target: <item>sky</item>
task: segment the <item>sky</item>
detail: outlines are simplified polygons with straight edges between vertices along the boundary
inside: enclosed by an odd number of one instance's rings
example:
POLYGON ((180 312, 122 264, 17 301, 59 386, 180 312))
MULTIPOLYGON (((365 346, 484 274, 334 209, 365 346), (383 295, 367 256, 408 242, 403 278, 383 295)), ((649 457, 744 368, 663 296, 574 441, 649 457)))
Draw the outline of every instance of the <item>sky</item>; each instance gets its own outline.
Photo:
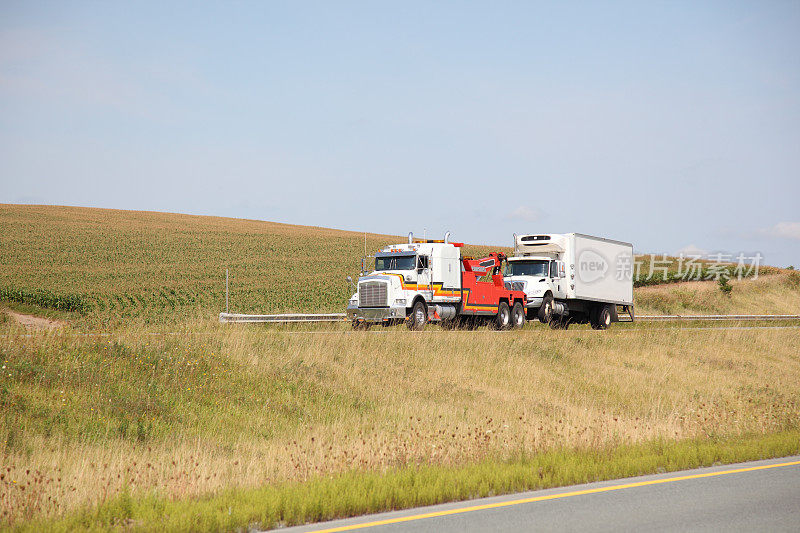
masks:
POLYGON ((451 230, 454 240, 511 246, 513 233, 579 232, 632 242, 639 253, 761 253, 766 264, 800 267, 800 2, 301 2, 37 2, 0 0, 0 203, 55 204, 228 216, 380 233, 437 236, 451 230))

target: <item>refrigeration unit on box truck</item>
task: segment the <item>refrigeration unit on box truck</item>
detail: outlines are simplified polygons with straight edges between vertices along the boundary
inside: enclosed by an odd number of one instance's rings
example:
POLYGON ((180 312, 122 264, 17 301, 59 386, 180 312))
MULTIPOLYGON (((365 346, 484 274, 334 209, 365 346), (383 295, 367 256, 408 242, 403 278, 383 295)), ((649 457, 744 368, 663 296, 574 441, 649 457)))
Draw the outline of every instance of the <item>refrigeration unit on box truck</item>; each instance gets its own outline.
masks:
POLYGON ((508 258, 504 276, 505 287, 526 292, 528 318, 538 317, 541 322, 550 324, 554 328, 567 328, 570 324, 590 323, 594 329, 606 329, 613 322, 619 321, 619 312, 627 313, 633 321, 633 246, 629 243, 577 233, 563 234, 538 234, 514 235, 514 256, 508 258))

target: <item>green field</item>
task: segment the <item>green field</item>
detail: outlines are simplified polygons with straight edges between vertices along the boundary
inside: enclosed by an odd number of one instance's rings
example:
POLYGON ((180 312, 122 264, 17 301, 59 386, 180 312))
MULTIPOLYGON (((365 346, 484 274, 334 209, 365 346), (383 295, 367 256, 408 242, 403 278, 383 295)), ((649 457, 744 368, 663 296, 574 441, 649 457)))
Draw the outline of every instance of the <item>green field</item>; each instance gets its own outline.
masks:
MULTIPOLYGON (((361 233, 249 220, 157 213, 65 207, 0 205, 0 300, 15 301, 84 314, 90 323, 119 323, 129 319, 157 322, 216 316, 225 306, 225 269, 230 269, 230 310, 243 313, 300 312, 342 312, 351 291, 346 276, 357 277, 364 253, 365 235, 361 233)), ((367 253, 405 238, 367 233, 367 253)), ((490 248, 469 245, 464 252, 477 255, 490 248)))
MULTIPOLYGON (((242 220, 73 208, 4 206, 0 208, 3 305, 17 315, 0 312, 0 529, 49 530, 99 529, 232 531, 256 524, 266 527, 512 491, 800 452, 800 340, 795 329, 679 330, 661 326, 617 325, 602 333, 581 326, 557 332, 537 323, 512 332, 385 329, 353 332, 347 325, 281 327, 219 324, 215 317, 224 304, 224 267, 231 268, 234 311, 339 311, 350 292, 343 278, 358 273, 364 234, 242 220), (17 323, 19 316, 45 317, 53 329, 17 323)), ((733 291, 724 294, 715 282, 673 283, 634 289, 638 313, 795 312, 800 306, 800 275, 776 270, 773 274, 731 283, 733 291)), ((372 250, 398 237, 367 235, 372 250)))
MULTIPOLYGON (((364 234, 316 227, 296 226, 260 221, 174 214, 65 207, 0 205, 0 300, 77 313, 86 325, 119 324, 131 321, 157 323, 215 317, 225 306, 225 269, 230 269, 230 310, 245 313, 302 312, 341 312, 352 291, 345 277, 358 275, 364 251, 364 234)), ((669 263, 667 275, 657 269, 651 279, 650 256, 642 256, 637 286, 677 280, 678 262, 669 263)), ((388 244, 404 241, 403 237, 367 234, 368 253, 388 244)), ((497 249, 508 252, 504 247, 466 246, 465 254, 476 255, 497 249)), ((778 269, 764 268, 761 273, 775 273, 778 269)))

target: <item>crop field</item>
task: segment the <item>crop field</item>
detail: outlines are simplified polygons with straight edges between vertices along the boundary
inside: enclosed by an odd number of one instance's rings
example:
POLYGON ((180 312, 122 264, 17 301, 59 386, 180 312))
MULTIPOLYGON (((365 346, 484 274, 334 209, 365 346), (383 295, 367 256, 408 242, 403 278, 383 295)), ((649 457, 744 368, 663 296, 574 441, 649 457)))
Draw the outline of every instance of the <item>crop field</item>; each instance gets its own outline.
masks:
MULTIPOLYGON (((225 268, 230 270, 230 310, 243 313, 298 312, 341 312, 351 292, 346 276, 357 277, 364 252, 364 233, 246 220, 159 213, 60 207, 0 205, 0 300, 21 302, 83 314, 91 322, 117 323, 132 319, 154 323, 194 317, 213 317, 225 308, 225 268)), ((404 237, 367 234, 367 253, 394 242, 403 242, 404 237)), ((489 247, 468 246, 465 253, 478 255, 489 247)))
MULTIPOLYGON (((344 277, 357 275, 364 246, 364 234, 246 220, 62 207, 0 206, 0 529, 37 530, 115 529, 232 531, 254 525, 268 527, 498 493, 800 452, 800 337, 795 329, 679 329, 621 324, 601 333, 584 326, 556 332, 536 322, 519 331, 446 331, 436 327, 413 333, 400 326, 352 332, 348 324, 285 327, 219 324, 215 317, 224 305, 224 268, 231 268, 231 310, 244 312, 341 311, 350 292, 344 277), (22 326, 18 316, 36 315, 40 322, 22 326)), ((800 273, 774 268, 757 279, 732 280, 726 292, 714 281, 655 284, 635 288, 638 314, 796 313, 800 306, 800 273)), ((368 250, 397 241, 398 237, 368 234, 368 250)), ((490 248, 471 246, 466 252, 477 256, 490 248)))
MULTIPOLYGON (((64 207, 0 205, 0 301, 23 303, 77 314, 86 325, 117 324, 129 322, 158 323, 213 317, 224 309, 225 269, 230 270, 230 303, 232 311, 247 313, 300 312, 341 312, 352 291, 345 277, 357 277, 364 252, 364 233, 351 232, 250 220, 159 213, 64 207)), ((664 263, 667 272, 650 268, 652 256, 641 256, 636 285, 678 280, 678 262, 664 263)), ((394 242, 403 242, 404 237, 367 234, 367 252, 394 242)), ((475 256, 493 250, 511 251, 504 247, 467 246, 464 253, 475 256)), ((779 270, 765 267, 761 273, 771 273, 779 270)))

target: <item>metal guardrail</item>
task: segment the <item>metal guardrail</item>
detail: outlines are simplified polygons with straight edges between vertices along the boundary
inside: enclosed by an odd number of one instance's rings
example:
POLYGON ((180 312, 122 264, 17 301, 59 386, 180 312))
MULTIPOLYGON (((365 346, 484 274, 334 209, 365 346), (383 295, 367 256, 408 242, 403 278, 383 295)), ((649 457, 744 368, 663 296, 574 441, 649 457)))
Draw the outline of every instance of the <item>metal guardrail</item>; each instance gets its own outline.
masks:
POLYGON ((650 321, 696 321, 700 320, 711 321, 749 321, 772 320, 800 320, 800 315, 643 315, 641 316, 635 316, 635 320, 650 321))
POLYGON ((219 316, 220 323, 296 323, 325 322, 339 322, 344 321, 346 317, 345 313, 313 314, 298 314, 294 313, 286 314, 262 315, 256 315, 229 313, 222 312, 219 316))
MULTIPOLYGON (((264 315, 255 315, 231 313, 220 313, 219 321, 223 323, 296 323, 331 322, 341 322, 346 320, 346 313, 315 314, 311 313, 300 314, 296 313, 264 315)), ((641 315, 635 317, 635 321, 749 321, 800 320, 800 315, 641 315)), ((622 318, 621 322, 631 322, 622 318)))

